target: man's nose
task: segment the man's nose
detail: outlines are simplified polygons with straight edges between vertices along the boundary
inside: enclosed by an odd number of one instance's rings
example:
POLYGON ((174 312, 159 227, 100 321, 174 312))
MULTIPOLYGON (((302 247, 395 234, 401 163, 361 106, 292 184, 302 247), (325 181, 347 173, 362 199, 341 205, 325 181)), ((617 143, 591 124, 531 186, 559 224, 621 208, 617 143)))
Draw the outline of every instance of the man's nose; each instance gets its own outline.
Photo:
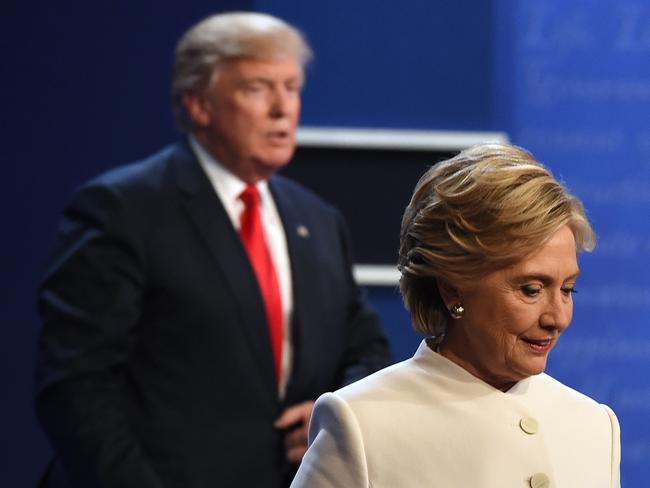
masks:
POLYGON ((288 114, 292 96, 285 88, 275 88, 270 95, 271 98, 270 103, 270 115, 275 118, 280 118, 288 114))

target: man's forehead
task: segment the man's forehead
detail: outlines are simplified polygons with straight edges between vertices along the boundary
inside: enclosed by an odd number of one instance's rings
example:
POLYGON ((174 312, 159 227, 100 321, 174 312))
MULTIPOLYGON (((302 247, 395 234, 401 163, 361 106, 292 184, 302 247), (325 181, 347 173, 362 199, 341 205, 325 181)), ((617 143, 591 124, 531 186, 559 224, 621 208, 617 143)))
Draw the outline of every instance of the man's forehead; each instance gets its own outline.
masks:
POLYGON ((302 79, 303 75, 303 70, 301 64, 296 60, 290 57, 278 57, 274 58, 239 58, 228 61, 222 65, 220 71, 224 72, 228 71, 232 74, 247 78, 263 77, 282 78, 295 78, 302 79))

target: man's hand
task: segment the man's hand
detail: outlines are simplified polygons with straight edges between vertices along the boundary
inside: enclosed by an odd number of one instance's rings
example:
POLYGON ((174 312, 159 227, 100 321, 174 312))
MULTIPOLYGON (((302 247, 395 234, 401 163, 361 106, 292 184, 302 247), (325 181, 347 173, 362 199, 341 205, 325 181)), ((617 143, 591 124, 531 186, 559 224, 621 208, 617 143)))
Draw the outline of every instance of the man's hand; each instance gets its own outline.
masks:
POLYGON ((287 408, 275 422, 274 426, 279 429, 293 429, 288 432, 285 438, 285 443, 287 458, 292 463, 299 463, 307 450, 309 421, 314 404, 313 400, 304 402, 287 408))

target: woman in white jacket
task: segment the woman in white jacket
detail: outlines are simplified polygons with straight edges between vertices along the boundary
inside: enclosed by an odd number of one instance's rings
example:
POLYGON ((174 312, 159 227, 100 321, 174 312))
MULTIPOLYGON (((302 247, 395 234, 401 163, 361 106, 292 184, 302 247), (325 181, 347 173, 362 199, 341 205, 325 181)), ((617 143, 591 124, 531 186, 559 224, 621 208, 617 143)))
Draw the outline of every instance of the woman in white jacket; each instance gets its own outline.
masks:
POLYGON ((308 448, 292 487, 391 488, 419 487, 542 488, 610 488, 619 486, 620 438, 618 421, 611 410, 544 374, 548 354, 570 323, 573 309, 572 299, 579 273, 576 251, 593 249, 595 238, 581 204, 527 151, 508 145, 491 144, 476 146, 432 167, 418 182, 402 223, 399 263, 401 292, 415 328, 427 336, 413 357, 338 391, 323 395, 317 402, 311 419, 308 448))

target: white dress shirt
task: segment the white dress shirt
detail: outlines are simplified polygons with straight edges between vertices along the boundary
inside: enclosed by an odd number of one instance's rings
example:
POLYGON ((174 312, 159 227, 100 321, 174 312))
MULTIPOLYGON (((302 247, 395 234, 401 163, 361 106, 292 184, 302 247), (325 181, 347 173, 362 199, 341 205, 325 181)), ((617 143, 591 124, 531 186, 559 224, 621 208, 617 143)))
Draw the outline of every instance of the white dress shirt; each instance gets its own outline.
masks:
MULTIPOLYGON (((292 366, 293 349, 290 325, 293 311, 293 299, 290 260, 284 228, 267 181, 260 181, 256 186, 260 195, 260 208, 266 243, 273 261, 279 283, 283 312, 283 339, 281 377, 278 387, 279 396, 283 398, 285 393, 292 366)), ((244 209, 244 204, 239 196, 248 184, 240 179, 226 168, 209 153, 194 137, 190 136, 189 140, 190 145, 224 207, 236 231, 239 232, 240 224, 240 217, 244 209)))

